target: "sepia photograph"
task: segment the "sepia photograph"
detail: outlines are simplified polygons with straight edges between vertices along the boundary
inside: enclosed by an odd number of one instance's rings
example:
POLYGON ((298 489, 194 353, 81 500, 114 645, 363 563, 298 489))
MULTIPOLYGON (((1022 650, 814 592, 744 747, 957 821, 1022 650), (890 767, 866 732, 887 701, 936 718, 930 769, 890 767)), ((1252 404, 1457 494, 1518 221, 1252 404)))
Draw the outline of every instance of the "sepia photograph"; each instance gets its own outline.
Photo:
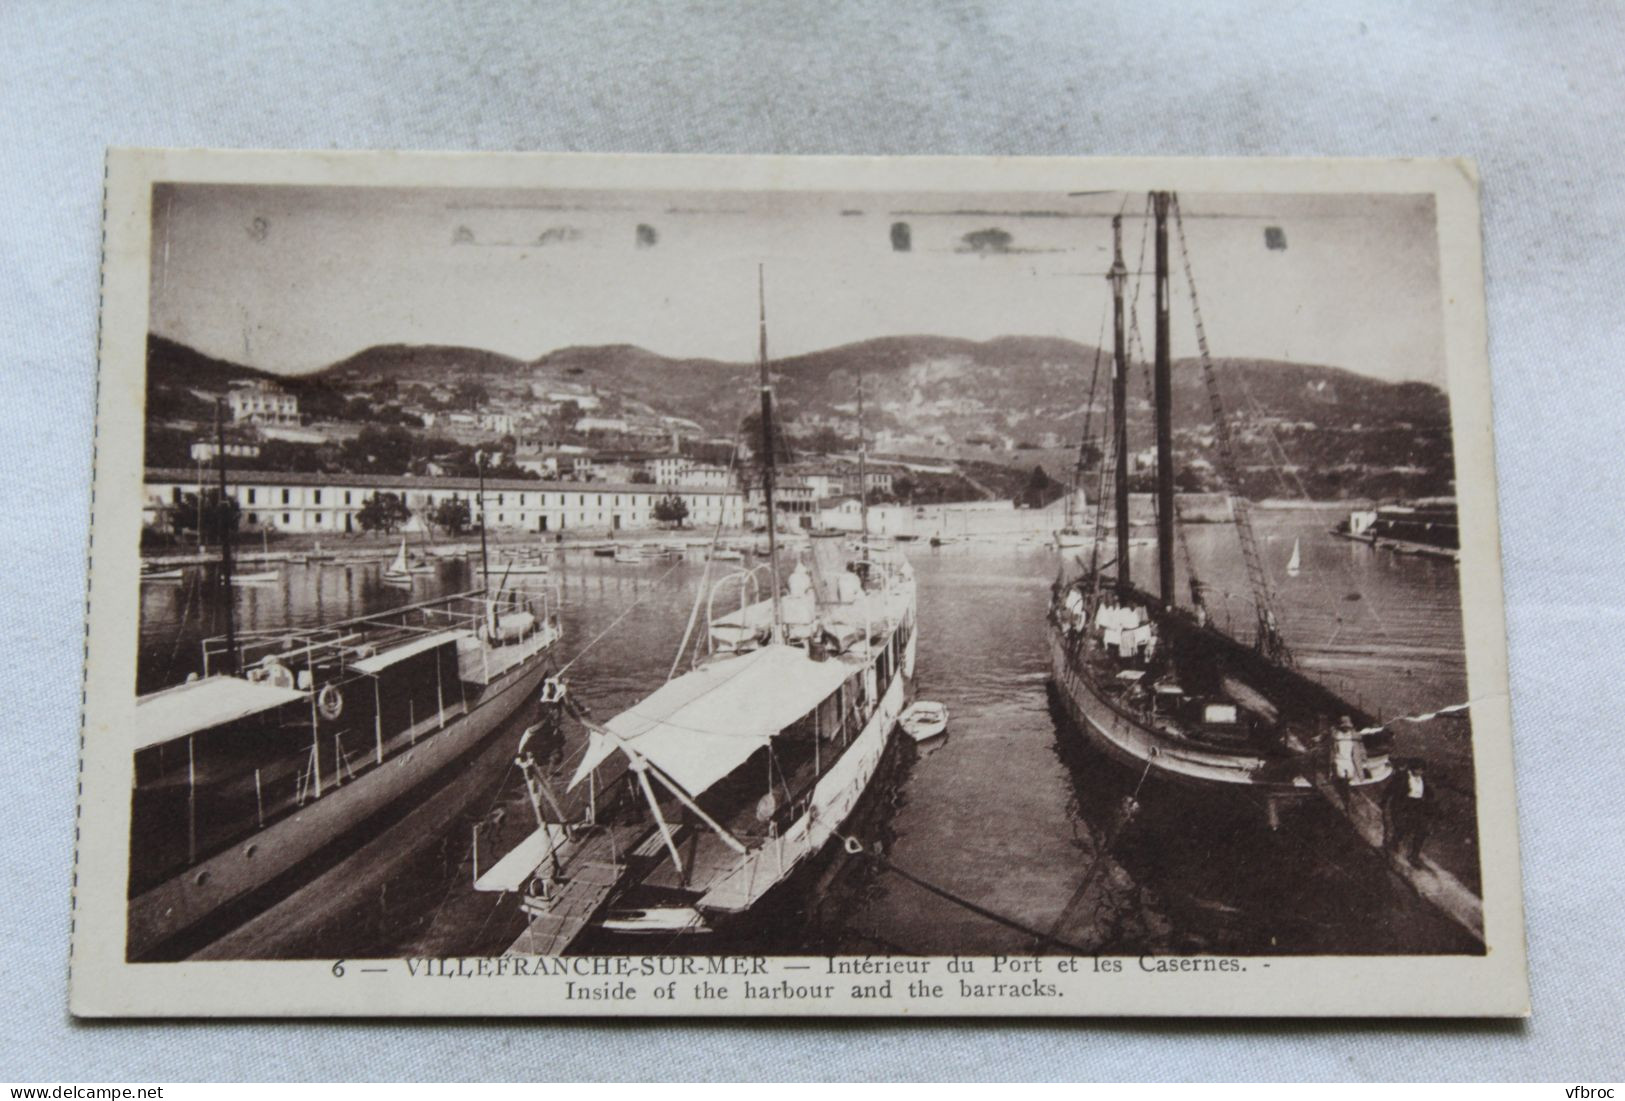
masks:
POLYGON ((810 160, 794 183, 773 182, 778 161, 535 158, 535 171, 369 173, 365 156, 334 180, 295 155, 169 172, 162 154, 129 154, 110 194, 109 292, 97 478, 119 526, 96 522, 86 751, 105 779, 87 810, 99 821, 95 912, 107 970, 194 991, 212 964, 313 963, 334 978, 538 977, 548 989, 481 1012, 1059 1013, 1178 1010, 1172 984, 1115 1004, 1099 983, 1205 982, 1199 1004, 1223 982, 1302 984, 1300 965, 1427 960, 1516 971, 1485 990, 1260 995, 1252 1012, 1370 1012, 1513 1011, 1524 1002, 1516 852, 1485 841, 1513 829, 1494 485, 1486 434, 1463 437, 1461 412, 1488 406, 1482 339, 1452 337, 1457 298, 1481 299, 1472 189, 1431 185, 1454 168, 1230 173, 1125 162, 983 162, 955 183, 931 161, 889 175, 810 160))

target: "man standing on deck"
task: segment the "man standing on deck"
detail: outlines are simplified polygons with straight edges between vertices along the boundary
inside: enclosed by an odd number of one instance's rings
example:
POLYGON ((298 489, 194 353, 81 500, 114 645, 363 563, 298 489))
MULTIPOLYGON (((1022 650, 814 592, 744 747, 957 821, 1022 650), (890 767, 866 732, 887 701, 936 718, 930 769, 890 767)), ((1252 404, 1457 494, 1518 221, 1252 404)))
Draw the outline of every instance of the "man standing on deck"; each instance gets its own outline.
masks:
POLYGON ((1350 717, 1344 714, 1333 732, 1332 751, 1333 776, 1345 796, 1351 786, 1365 776, 1363 745, 1360 734, 1355 728, 1350 717))
POLYGON ((1430 830, 1433 790, 1425 775, 1425 762, 1419 758, 1411 758, 1397 768, 1383 796, 1384 824, 1385 828, 1384 847, 1395 855, 1403 855, 1412 866, 1420 866, 1420 852, 1430 830))

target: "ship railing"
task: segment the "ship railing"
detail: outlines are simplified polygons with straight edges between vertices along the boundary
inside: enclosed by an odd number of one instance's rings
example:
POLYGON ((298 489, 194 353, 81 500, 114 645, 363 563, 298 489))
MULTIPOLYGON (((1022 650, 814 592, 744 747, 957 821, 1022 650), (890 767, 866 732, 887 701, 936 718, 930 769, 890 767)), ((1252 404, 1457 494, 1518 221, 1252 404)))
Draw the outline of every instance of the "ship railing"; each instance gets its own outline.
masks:
MULTIPOLYGON (((492 607, 506 606, 531 610, 536 615, 538 630, 544 625, 552 626, 560 600, 556 591, 508 588, 485 593, 475 590, 344 620, 320 627, 258 630, 237 633, 237 666, 242 671, 273 657, 291 667, 310 668, 336 658, 341 670, 355 657, 383 650, 406 640, 450 629, 465 629, 479 633, 492 607)), ((203 672, 205 677, 218 670, 229 646, 224 635, 202 639, 203 672)))
MULTIPOLYGON (((706 607, 707 635, 707 654, 715 652, 715 634, 718 624, 716 603, 720 594, 726 594, 729 585, 737 586, 739 602, 737 612, 741 629, 748 628, 748 609, 759 603, 761 586, 756 573, 770 569, 766 563, 752 567, 738 569, 724 575, 712 584, 707 594, 706 607)), ((736 614, 730 610, 723 616, 736 614)), ((729 647, 730 651, 737 647, 729 647)))

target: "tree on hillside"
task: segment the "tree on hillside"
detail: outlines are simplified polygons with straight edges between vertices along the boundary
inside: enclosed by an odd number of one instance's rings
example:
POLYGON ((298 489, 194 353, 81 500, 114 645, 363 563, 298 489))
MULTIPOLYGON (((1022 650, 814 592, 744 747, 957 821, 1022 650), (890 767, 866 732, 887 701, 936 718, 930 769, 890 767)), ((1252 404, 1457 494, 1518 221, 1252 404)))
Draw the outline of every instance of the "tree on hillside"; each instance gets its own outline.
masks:
MULTIPOLYGON (((757 464, 760 466, 763 440, 760 411, 752 411, 742 420, 740 438, 756 458, 757 464)), ((781 415, 775 415, 773 423, 774 454, 779 462, 788 462, 791 458, 791 451, 784 430, 784 422, 781 415)))
POLYGON ((582 416, 583 411, 580 405, 574 400, 565 400, 552 415, 552 422, 558 432, 569 431, 582 416))
POLYGON ((375 492, 366 501, 356 515, 357 522, 365 532, 381 531, 387 534, 393 534, 409 520, 412 514, 400 494, 375 492))
POLYGON ((653 484, 655 480, 653 475, 648 471, 644 469, 640 469, 632 472, 630 479, 631 483, 636 484, 653 484))
POLYGON ((826 425, 821 427, 809 436, 803 437, 798 441, 800 447, 807 451, 826 454, 847 450, 851 443, 844 438, 830 426, 826 425))
POLYGON ((658 522, 680 527, 686 521, 689 511, 686 501, 674 494, 663 497, 657 501, 653 509, 654 517, 658 522))
POLYGON ((413 434, 401 427, 379 428, 369 425, 355 438, 344 443, 341 454, 344 464, 350 472, 392 474, 406 474, 412 471, 416 440, 413 434))
POLYGON ((169 517, 171 528, 178 537, 201 530, 203 542, 219 543, 227 532, 235 533, 239 528, 242 511, 236 499, 228 496, 223 501, 218 489, 204 490, 200 506, 198 493, 186 493, 172 506, 169 517))
POLYGON ((489 400, 488 390, 481 384, 471 380, 462 380, 457 382, 453 388, 454 392, 454 400, 457 406, 465 410, 476 411, 489 400))
POLYGON ((1035 465, 1018 499, 1018 503, 1026 507, 1040 508, 1049 503, 1065 492, 1064 487, 1049 476, 1041 465, 1035 465))
POLYGON ((454 497, 441 502, 435 509, 430 518, 434 525, 453 536, 459 536, 469 529, 471 522, 471 513, 469 502, 461 497, 454 497))

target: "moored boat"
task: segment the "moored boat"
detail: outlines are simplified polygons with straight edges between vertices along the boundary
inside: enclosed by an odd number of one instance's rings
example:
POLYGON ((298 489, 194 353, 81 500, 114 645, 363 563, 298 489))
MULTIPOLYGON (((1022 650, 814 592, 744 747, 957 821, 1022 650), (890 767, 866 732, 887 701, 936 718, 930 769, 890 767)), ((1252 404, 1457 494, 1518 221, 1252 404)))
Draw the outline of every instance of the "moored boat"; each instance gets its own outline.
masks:
POLYGON ((1171 359, 1168 340, 1167 211, 1178 204, 1167 192, 1153 195, 1157 230, 1156 267, 1157 316, 1154 407, 1157 433, 1157 586, 1154 592, 1135 585, 1130 578, 1126 411, 1127 350, 1123 322, 1123 287, 1128 274, 1122 262, 1120 219, 1114 219, 1113 305, 1115 324, 1111 439, 1099 472, 1103 485, 1109 472, 1115 499, 1115 557, 1102 564, 1106 509, 1097 516, 1095 547, 1082 575, 1057 578, 1048 617, 1053 688, 1073 727, 1095 748, 1125 767, 1137 785, 1151 778, 1194 791, 1259 799, 1274 821, 1279 802, 1313 794, 1315 777, 1330 775, 1348 787, 1380 783, 1388 778, 1390 737, 1369 715, 1298 670, 1281 636, 1269 579, 1253 533, 1247 499, 1238 493, 1235 458, 1199 314, 1196 320, 1219 454, 1256 612, 1255 637, 1247 642, 1221 631, 1208 616, 1199 579, 1188 576, 1191 603, 1181 607, 1175 585, 1175 537, 1178 520, 1171 446, 1171 359))
POLYGON ((494 572, 501 576, 546 575, 551 572, 551 566, 547 561, 532 559, 512 559, 495 564, 492 568, 494 572))
MULTIPOLYGON (((347 851, 391 834, 413 808, 446 789, 521 703, 533 698, 562 630, 548 594, 478 589, 314 627, 237 632, 230 598, 225 601, 225 634, 202 640, 199 670, 187 681, 138 697, 125 734, 133 760, 126 951, 129 960, 173 960, 204 953, 246 922, 274 918, 279 927, 317 926, 336 917, 323 906, 322 878, 347 851)), ((222 542, 219 584, 229 592, 232 579, 230 539, 222 542)), ((255 943, 250 937, 224 954, 252 957, 255 943)), ((402 835, 402 846, 423 840, 402 835)))
MULTIPOLYGON (((706 622, 691 667, 602 725, 587 718, 588 746, 563 795, 552 792, 542 771, 520 754, 538 828, 479 880, 479 890, 518 892, 528 925, 508 951, 517 954, 558 954, 588 935, 671 937, 706 933, 752 913, 836 840, 878 771, 904 705, 915 662, 915 584, 911 566, 893 549, 848 554, 841 534, 814 535, 804 560, 782 574, 776 534, 769 528, 768 562, 726 573, 702 593, 706 622), (586 789, 588 800, 566 811, 566 794, 586 789)), ((761 356, 764 440, 774 438, 764 319, 761 356)), ((772 457, 762 471, 767 514, 774 515, 772 457)))
POLYGON ((902 713, 899 720, 900 726, 914 741, 925 741, 942 735, 947 729, 949 713, 945 705, 934 701, 917 701, 902 713))

